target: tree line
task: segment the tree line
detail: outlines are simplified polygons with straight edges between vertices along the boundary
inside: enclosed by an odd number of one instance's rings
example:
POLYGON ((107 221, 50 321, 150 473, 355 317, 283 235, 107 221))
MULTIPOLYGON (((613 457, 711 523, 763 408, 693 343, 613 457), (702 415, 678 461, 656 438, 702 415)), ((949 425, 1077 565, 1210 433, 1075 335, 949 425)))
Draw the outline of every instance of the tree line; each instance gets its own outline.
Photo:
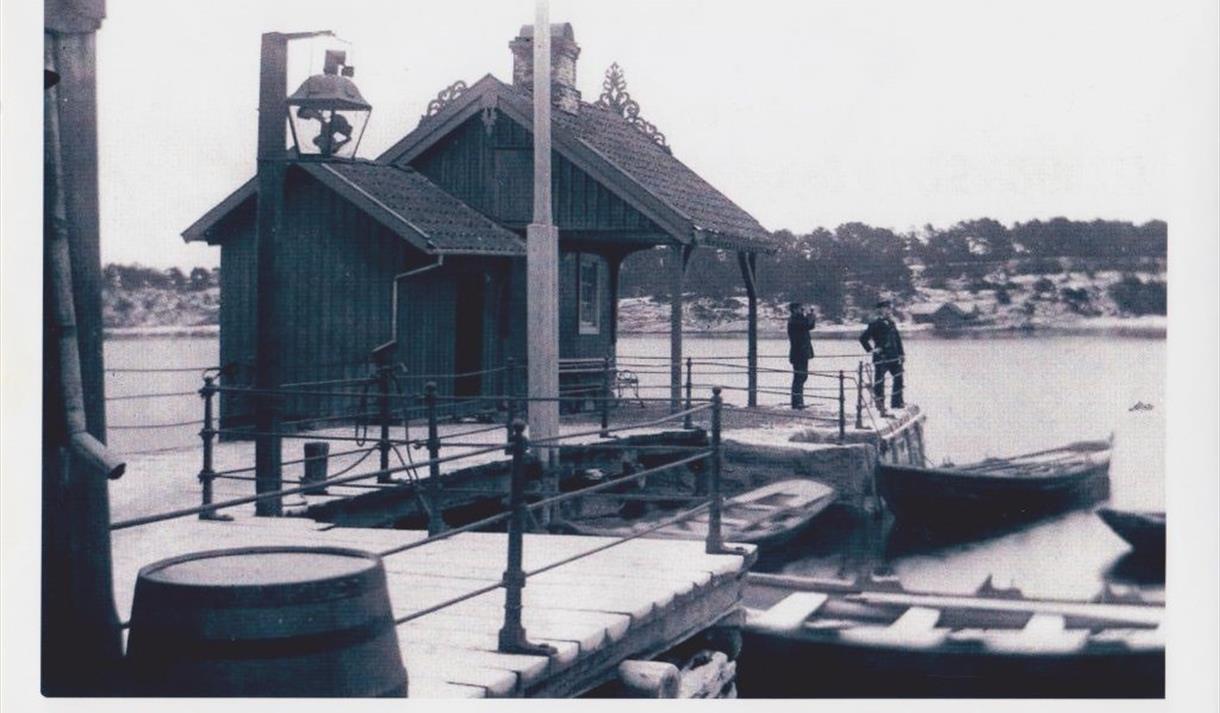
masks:
POLYGON ((109 263, 103 269, 103 277, 106 287, 116 289, 158 288, 183 292, 198 291, 219 286, 219 268, 211 268, 195 267, 186 272, 177 267, 162 269, 146 267, 138 264, 123 264, 109 263))
MULTIPOLYGON (((1156 219, 1140 225, 1124 221, 1075 221, 1059 217, 1047 221, 1033 220, 1008 226, 989 218, 963 221, 942 229, 928 225, 905 234, 859 222, 844 223, 832 231, 821 227, 803 235, 780 229, 772 234, 776 254, 758 256, 758 287, 761 298, 782 301, 799 301, 817 305, 824 319, 842 319, 851 305, 871 304, 882 293, 908 298, 914 293, 914 266, 928 278, 981 277, 997 269, 1018 273, 1035 274, 1062 272, 1065 258, 1077 264, 1122 269, 1149 258, 1165 258, 1167 249, 1167 223, 1156 219)), ((687 281, 686 290, 695 296, 724 300, 742 293, 743 283, 735 257, 722 251, 696 250, 689 271, 699 279, 687 281)), ((669 251, 655 250, 634 254, 625 264, 621 278, 621 296, 669 297, 667 261, 673 259, 669 251)))

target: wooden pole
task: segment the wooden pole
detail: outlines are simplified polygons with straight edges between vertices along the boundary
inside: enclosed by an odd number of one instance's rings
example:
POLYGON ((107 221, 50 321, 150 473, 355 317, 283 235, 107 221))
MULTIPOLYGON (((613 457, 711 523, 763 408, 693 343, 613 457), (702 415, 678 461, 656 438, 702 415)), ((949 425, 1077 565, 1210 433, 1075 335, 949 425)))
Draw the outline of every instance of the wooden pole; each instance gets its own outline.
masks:
MULTIPOLYGON (((283 199, 286 154, 284 133, 287 119, 287 38, 283 33, 272 32, 261 35, 261 54, 257 157, 258 196, 257 200, 255 326, 255 363, 254 386, 261 391, 254 399, 254 419, 257 433, 255 447, 255 492, 264 493, 282 489, 282 458, 280 432, 281 424, 278 395, 273 393, 281 384, 282 327, 277 308, 279 285, 276 262, 277 243, 283 199)), ((283 502, 276 497, 256 502, 256 516, 281 516, 283 502)))
POLYGON ((74 438, 98 444, 105 436, 97 195, 95 35, 104 14, 104 4, 49 0, 44 4, 46 68, 58 73, 60 82, 44 95, 44 184, 43 343, 44 367, 42 425, 41 693, 48 696, 95 696, 119 693, 116 681, 122 654, 119 620, 114 607, 107 476, 72 448, 74 438))
MULTIPOLYGON (((550 27, 547 0, 537 0, 534 30, 533 121, 534 150, 533 221, 527 228, 527 292, 528 394, 531 398, 527 408, 530 438, 536 440, 555 438, 559 433, 559 401, 545 401, 536 399, 557 399, 559 390, 558 367, 559 350, 558 327, 558 231, 552 223, 551 176, 551 76, 550 27)), ((545 466, 554 465, 558 455, 558 449, 539 449, 538 456, 545 466)))

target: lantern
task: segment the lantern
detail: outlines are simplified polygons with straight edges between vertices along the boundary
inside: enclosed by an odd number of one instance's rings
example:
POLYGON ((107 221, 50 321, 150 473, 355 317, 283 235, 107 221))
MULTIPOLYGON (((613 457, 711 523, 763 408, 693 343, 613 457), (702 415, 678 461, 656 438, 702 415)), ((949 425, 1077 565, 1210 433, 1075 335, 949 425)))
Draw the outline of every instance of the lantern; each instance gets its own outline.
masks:
POLYGON ((316 157, 320 159, 353 158, 373 107, 367 103, 350 77, 354 75, 354 68, 346 64, 346 52, 335 50, 326 51, 323 73, 309 77, 287 100, 294 145, 300 158, 316 157))

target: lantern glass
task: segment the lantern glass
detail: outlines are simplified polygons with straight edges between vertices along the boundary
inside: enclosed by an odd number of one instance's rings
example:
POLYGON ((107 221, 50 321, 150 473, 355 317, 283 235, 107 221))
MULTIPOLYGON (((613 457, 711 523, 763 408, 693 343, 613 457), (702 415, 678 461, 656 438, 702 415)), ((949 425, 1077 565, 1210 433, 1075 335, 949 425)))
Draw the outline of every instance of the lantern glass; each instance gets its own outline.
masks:
POLYGON ((333 158, 354 158, 371 111, 367 108, 357 109, 324 108, 312 106, 291 106, 290 119, 294 142, 298 155, 302 157, 333 158))

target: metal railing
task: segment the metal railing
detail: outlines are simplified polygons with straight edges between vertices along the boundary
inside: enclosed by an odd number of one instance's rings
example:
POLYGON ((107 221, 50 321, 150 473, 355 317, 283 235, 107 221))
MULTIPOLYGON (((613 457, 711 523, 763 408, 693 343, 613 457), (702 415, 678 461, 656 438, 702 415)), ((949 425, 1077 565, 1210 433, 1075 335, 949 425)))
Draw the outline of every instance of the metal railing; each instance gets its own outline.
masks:
MULTIPOLYGON (((213 375, 207 375, 199 392, 204 404, 203 428, 200 433, 203 444, 203 463, 200 473, 203 502, 198 506, 114 522, 112 530, 128 529, 195 515, 203 519, 228 519, 219 511, 264 500, 314 492, 327 486, 353 485, 363 480, 384 480, 396 474, 429 470, 424 482, 436 523, 430 517, 428 538, 379 552, 380 557, 390 557, 466 532, 506 524, 506 566, 501 580, 397 618, 399 625, 501 588, 505 590, 503 619, 497 650, 507 653, 551 654, 551 649, 530 642, 522 622, 523 590, 530 578, 707 513, 707 529, 703 550, 710 554, 746 554, 724 545, 720 519, 723 505, 721 437, 723 402, 720 388, 713 389, 710 399, 698 401, 688 397, 688 409, 649 420, 577 431, 530 443, 520 419, 512 419, 509 437, 503 442, 480 444, 451 456, 439 456, 441 438, 437 432, 438 404, 457 397, 437 395, 433 384, 422 395, 428 415, 428 460, 380 468, 367 472, 334 475, 267 492, 215 502, 211 487, 213 479, 238 476, 254 468, 238 468, 218 472, 214 468, 214 440, 221 430, 215 427, 214 398, 226 388, 218 385, 213 375), (697 504, 638 531, 528 571, 523 567, 525 540, 531 513, 549 510, 565 502, 644 481, 647 477, 688 468, 698 463, 707 463, 699 472, 697 504), (704 413, 709 419, 709 444, 704 447, 674 447, 680 456, 674 460, 574 491, 546 493, 530 498, 527 486, 532 474, 541 471, 531 450, 541 445, 548 449, 583 448, 589 445, 572 441, 596 435, 604 440, 594 445, 610 448, 639 449, 607 439, 624 432, 672 422, 685 421, 704 413), (442 482, 439 466, 494 452, 503 452, 507 448, 511 458, 507 508, 502 512, 464 526, 446 529, 439 517, 442 482)), ((365 453, 380 451, 383 443, 406 444, 408 440, 389 438, 385 433, 365 453)), ((517 397, 517 401, 560 401, 574 397, 547 398, 517 397)), ((289 462, 310 463, 309 458, 289 462)))

